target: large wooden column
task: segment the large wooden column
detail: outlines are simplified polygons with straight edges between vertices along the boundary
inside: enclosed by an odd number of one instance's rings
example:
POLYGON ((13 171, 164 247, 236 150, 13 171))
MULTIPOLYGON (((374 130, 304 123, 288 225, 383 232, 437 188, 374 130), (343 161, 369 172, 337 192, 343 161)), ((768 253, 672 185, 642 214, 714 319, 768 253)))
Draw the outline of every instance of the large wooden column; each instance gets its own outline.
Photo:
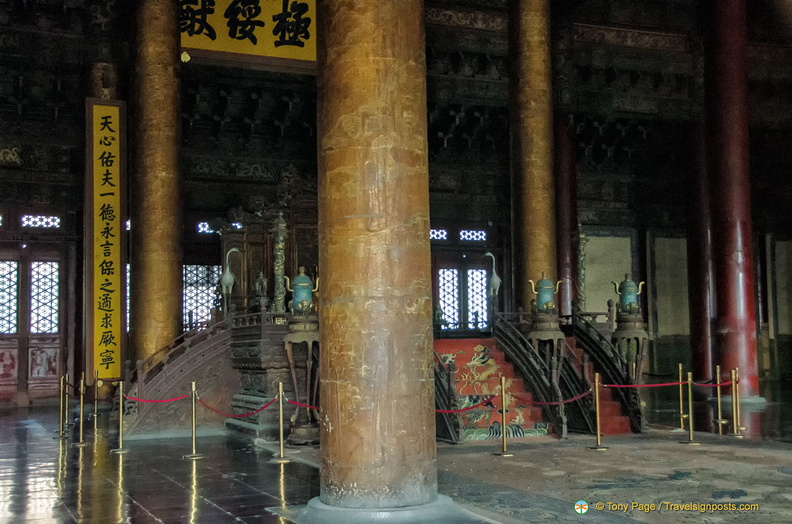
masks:
POLYGON ((748 148, 749 117, 748 108, 746 4, 744 0, 720 0, 710 2, 708 41, 706 51, 706 116, 709 133, 708 149, 712 202, 711 212, 713 236, 713 262, 715 270, 717 356, 723 373, 727 374, 731 368, 740 367, 742 398, 757 395, 758 387, 755 312, 754 260, 752 239, 751 200, 748 148))
POLYGON ((577 196, 575 146, 575 132, 572 114, 556 113, 554 123, 555 139, 556 201, 558 278, 562 282, 558 295, 558 313, 563 316, 572 315, 574 303, 576 298, 577 248, 578 231, 577 224, 577 196))
POLYGON ((132 139, 133 153, 132 187, 130 205, 132 222, 130 256, 131 267, 130 284, 130 326, 131 348, 135 358, 145 359, 163 347, 181 332, 182 276, 182 224, 179 162, 181 133, 179 68, 179 39, 177 2, 170 0, 140 0, 137 12, 136 64, 130 116, 134 126, 132 139))
POLYGON ((322 277, 320 288, 322 438, 321 503, 347 508, 385 508, 428 504, 437 498, 432 347, 427 140, 423 0, 356 2, 329 0, 317 3, 319 45, 318 62, 319 262, 322 277))
POLYGON ((517 256, 515 283, 519 303, 524 308, 529 308, 533 295, 526 280, 539 280, 543 271, 550 280, 556 277, 556 239, 555 194, 553 171, 553 127, 550 31, 550 0, 522 0, 518 2, 510 2, 510 50, 513 66, 511 82, 512 154, 514 187, 517 200, 514 224, 517 256))
POLYGON ((697 123, 692 131, 693 152, 695 165, 692 182, 689 192, 687 230, 688 288, 691 348, 692 350, 691 367, 696 380, 706 381, 712 378, 714 373, 712 321, 714 313, 714 272, 712 264, 712 234, 710 208, 710 188, 707 172, 705 127, 703 123, 697 123))

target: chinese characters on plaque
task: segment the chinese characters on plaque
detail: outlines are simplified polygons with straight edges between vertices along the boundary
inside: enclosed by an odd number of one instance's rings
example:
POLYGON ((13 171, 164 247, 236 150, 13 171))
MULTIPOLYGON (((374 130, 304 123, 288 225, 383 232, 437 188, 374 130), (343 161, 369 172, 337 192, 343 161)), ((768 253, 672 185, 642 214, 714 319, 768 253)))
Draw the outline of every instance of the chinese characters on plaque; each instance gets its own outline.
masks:
POLYGON ((315 0, 179 0, 179 23, 183 48, 253 55, 268 58, 298 60, 313 62, 316 56, 315 13, 315 0))
POLYGON ((92 291, 88 296, 89 325, 88 334, 93 352, 93 368, 99 371, 99 378, 116 378, 121 376, 122 344, 124 337, 125 307, 124 292, 126 271, 122 257, 125 220, 122 211, 124 180, 122 155, 123 131, 123 109, 120 103, 115 104, 88 99, 89 142, 88 153, 90 195, 87 200, 86 225, 91 230, 89 254, 86 258, 86 278, 92 291))

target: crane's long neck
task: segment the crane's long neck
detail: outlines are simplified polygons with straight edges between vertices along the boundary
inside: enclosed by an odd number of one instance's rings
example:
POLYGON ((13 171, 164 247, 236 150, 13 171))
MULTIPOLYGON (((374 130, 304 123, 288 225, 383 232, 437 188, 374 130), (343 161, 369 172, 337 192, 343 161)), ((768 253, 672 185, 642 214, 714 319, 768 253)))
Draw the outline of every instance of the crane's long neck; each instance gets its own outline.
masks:
POLYGON ((490 256, 492 260, 492 272, 494 275, 496 270, 495 265, 495 259, 494 255, 490 254, 487 256, 490 256))
POLYGON ((233 251, 229 250, 226 255, 226 268, 229 268, 230 259, 230 255, 232 252, 233 251))

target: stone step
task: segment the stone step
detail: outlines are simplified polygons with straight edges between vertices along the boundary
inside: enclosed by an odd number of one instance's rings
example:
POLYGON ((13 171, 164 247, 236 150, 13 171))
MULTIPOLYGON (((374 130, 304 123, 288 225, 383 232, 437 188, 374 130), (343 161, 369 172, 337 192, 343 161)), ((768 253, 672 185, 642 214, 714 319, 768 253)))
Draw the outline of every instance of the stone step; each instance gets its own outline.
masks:
MULTIPOLYGON (((486 395, 500 395, 500 376, 494 376, 484 379, 475 381, 471 383, 467 383, 456 381, 456 391, 458 395, 473 395, 477 394, 486 395)), ((509 376, 504 373, 507 393, 513 391, 519 394, 526 392, 522 378, 513 378, 513 376, 509 376)))
MULTIPOLYGON (((478 408, 461 413, 462 428, 485 428, 490 427, 494 424, 502 424, 502 416, 500 406, 493 407, 487 406, 482 406, 482 408, 478 408)), ((506 415, 506 426, 517 425, 524 427, 529 427, 537 422, 541 422, 541 411, 536 408, 530 407, 521 407, 510 405, 507 410, 506 415)))
POLYGON ((633 432, 629 418, 625 416, 615 416, 613 417, 609 417, 601 418, 601 433, 604 435, 609 435, 628 434, 633 432))
POLYGON ((619 402, 615 401, 603 400, 601 397, 600 402, 600 415, 601 419, 604 417, 609 417, 622 416, 621 406, 619 402))
POLYGON ((542 421, 542 413, 539 407, 531 405, 532 395, 528 392, 522 378, 516 376, 515 370, 498 348, 494 339, 465 339, 461 340, 441 339, 435 341, 435 351, 447 361, 453 361, 455 365, 455 384, 459 407, 476 405, 489 395, 496 395, 481 407, 460 413, 463 440, 479 440, 489 438, 502 438, 502 398, 500 394, 500 375, 505 377, 507 393, 516 392, 523 400, 507 394, 506 418, 507 436, 512 437, 547 434, 547 424, 542 421))
MULTIPOLYGON (((488 428, 463 428, 462 433, 462 441, 468 441, 498 439, 502 438, 501 426, 499 422, 488 428)), ((536 422, 532 427, 509 425, 507 428, 507 438, 517 438, 531 436, 545 436, 549 434, 548 424, 541 422, 536 422)))

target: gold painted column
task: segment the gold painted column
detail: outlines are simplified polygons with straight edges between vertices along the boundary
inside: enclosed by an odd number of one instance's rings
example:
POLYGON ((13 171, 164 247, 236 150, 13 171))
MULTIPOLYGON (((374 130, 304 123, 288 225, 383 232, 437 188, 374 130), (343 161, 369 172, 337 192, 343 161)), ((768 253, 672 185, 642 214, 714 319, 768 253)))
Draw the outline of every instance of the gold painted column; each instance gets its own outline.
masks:
POLYGON ((321 437, 323 454, 320 499, 326 505, 344 508, 388 508, 424 505, 437 499, 432 345, 427 136, 423 0, 360 2, 328 0, 317 3, 319 45, 318 60, 319 266, 321 277, 321 437))
POLYGON ((133 358, 145 359, 163 347, 182 331, 182 224, 179 161, 181 136, 179 62, 179 40, 177 2, 172 0, 140 0, 137 12, 136 62, 132 97, 133 151, 132 188, 130 202, 132 225, 130 255, 131 268, 130 285, 130 344, 133 358))
POLYGON ((510 3, 510 52, 513 62, 511 89, 512 174, 516 200, 513 224, 515 244, 514 251, 517 256, 515 282, 518 304, 527 310, 534 296, 527 283, 528 279, 539 280, 543 271, 549 279, 556 280, 556 242, 555 191, 553 173, 553 113, 550 26, 550 0, 522 0, 510 3))

